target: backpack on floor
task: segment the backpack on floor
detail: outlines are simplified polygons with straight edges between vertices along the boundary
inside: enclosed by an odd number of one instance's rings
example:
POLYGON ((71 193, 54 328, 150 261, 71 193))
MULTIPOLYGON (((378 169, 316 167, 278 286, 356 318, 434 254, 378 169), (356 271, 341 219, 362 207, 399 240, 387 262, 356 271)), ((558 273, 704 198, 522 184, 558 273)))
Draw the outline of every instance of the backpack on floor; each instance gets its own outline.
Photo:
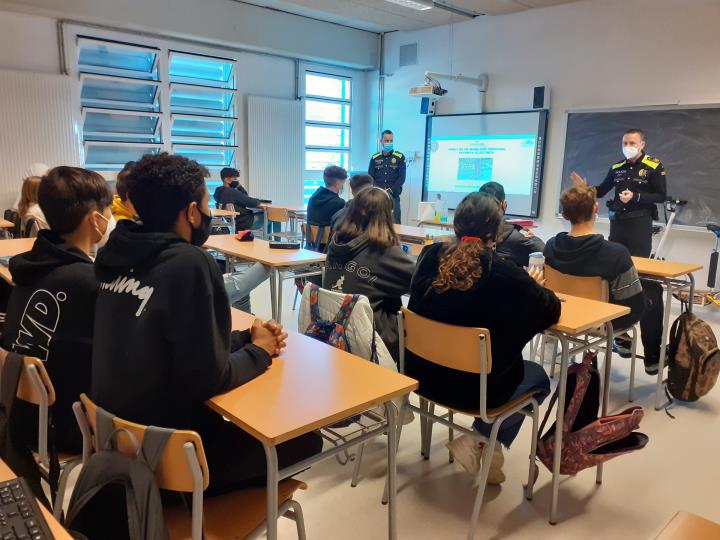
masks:
MULTIPOLYGON (((645 434, 635 432, 644 414, 642 407, 633 406, 618 414, 598 418, 600 399, 600 377, 597 370, 592 365, 595 355, 589 352, 584 355, 582 363, 573 365, 568 368, 566 397, 561 456, 560 473, 572 475, 621 455, 641 449, 648 443, 649 439, 645 434)), ((555 444, 555 429, 558 427, 554 424, 540 439, 537 448, 537 456, 547 468, 552 472, 555 444)), ((538 432, 542 432, 558 398, 558 390, 556 390, 538 432)))
MULTIPOLYGON (((347 324, 354 308, 360 298, 360 295, 345 295, 343 302, 333 320, 328 320, 322 319, 319 309, 318 301, 319 287, 314 284, 310 284, 310 307, 311 323, 305 331, 304 334, 317 340, 347 352, 352 352, 349 338, 346 333, 347 324)), ((375 345, 375 337, 373 332, 372 355, 372 360, 376 362, 375 345)))
POLYGON ((24 477, 38 500, 50 510, 50 505, 42 489, 40 471, 34 458, 31 449, 16 435, 15 424, 18 420, 12 417, 13 406, 16 401, 17 389, 24 366, 24 357, 18 354, 9 352, 2 367, 0 383, 0 457, 16 475, 24 477))
POLYGON ((153 427, 146 428, 143 438, 142 445, 138 445, 134 436, 126 430, 115 429, 112 415, 98 407, 97 414, 96 440, 104 442, 98 443, 99 451, 93 454, 82 467, 69 504, 65 526, 73 531, 77 538, 112 540, 166 540, 168 536, 165 526, 160 491, 157 485, 154 473, 167 442, 173 430, 153 427), (119 452, 116 448, 116 437, 122 431, 127 435, 137 449, 135 457, 119 452))
POLYGON ((695 401, 709 392, 717 381, 720 370, 720 350, 714 334, 711 328, 708 324, 691 313, 685 311, 674 322, 671 328, 667 356, 667 361, 669 367, 667 385, 668 390, 673 397, 685 401, 695 401))

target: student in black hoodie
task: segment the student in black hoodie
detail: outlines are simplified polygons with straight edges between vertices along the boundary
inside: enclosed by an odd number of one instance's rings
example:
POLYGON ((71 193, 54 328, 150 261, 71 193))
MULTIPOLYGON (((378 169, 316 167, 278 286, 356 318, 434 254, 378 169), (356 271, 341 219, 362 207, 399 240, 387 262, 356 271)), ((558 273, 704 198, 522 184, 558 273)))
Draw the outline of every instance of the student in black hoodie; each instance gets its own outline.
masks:
MULTIPOLYGON (((563 217, 571 223, 570 233, 563 232, 548 241, 544 251, 545 263, 554 269, 565 274, 580 276, 598 276, 609 282, 610 302, 629 307, 632 312, 612 322, 615 329, 622 329, 630 327, 639 321, 645 308, 645 298, 637 271, 627 248, 620 244, 605 240, 603 236, 595 233, 595 224, 598 212, 595 187, 576 186, 568 189, 562 194, 560 201, 563 217)), ((618 347, 624 350, 629 345, 628 340, 617 340, 618 347)))
MULTIPOLYGON (((263 483, 266 471, 264 452, 259 442, 206 407, 203 403, 213 396, 237 387, 263 373, 284 344, 286 335, 277 323, 256 321, 250 331, 231 334, 231 312, 221 273, 211 255, 201 248, 209 236, 211 221, 208 192, 205 186, 206 168, 180 155, 145 155, 133 168, 127 179, 129 194, 143 224, 121 222, 96 261, 96 273, 100 286, 96 310, 93 354, 92 397, 100 406, 123 418, 145 424, 198 431, 202 437, 211 472, 211 488, 215 493, 244 485, 263 483)), ((321 439, 310 433, 277 447, 281 469, 321 450, 321 439)))
MULTIPOLYGON (((529 263, 529 255, 534 252, 542 252, 544 248, 543 241, 526 228, 503 221, 500 233, 497 240, 496 248, 496 252, 502 257, 513 262, 521 267, 526 267, 529 263)), ((480 187, 479 192, 483 193, 487 193, 495 197, 500 202, 503 215, 507 212, 507 202, 504 187, 498 182, 491 181, 486 183, 480 187)))
POLYGON ((402 305, 401 296, 409 292, 411 279, 416 265, 402 250, 393 225, 393 201, 385 190, 373 186, 360 192, 352 201, 345 216, 340 222, 329 244, 323 287, 334 291, 352 294, 361 294, 368 297, 373 309, 375 327, 397 363, 399 352, 397 313, 402 305))
MULTIPOLYGON (((112 196, 104 179, 95 172, 73 167, 55 167, 42 178, 38 192, 39 204, 51 229, 40 231, 31 251, 12 258, 9 267, 15 285, 10 297, 3 333, 3 348, 43 360, 56 392, 56 401, 52 408, 52 422, 55 428, 56 447, 60 451, 74 453, 81 449, 82 439, 71 408, 81 393, 89 391, 93 334, 93 316, 98 289, 90 255, 110 230, 112 196)), ((16 410, 23 418, 23 438, 32 445, 37 444, 37 408, 20 402, 16 410)))
POLYGON ((248 192, 241 186, 238 180, 239 172, 237 169, 226 167, 221 170, 220 174, 223 185, 216 188, 213 197, 221 209, 227 204, 233 204, 238 215, 235 220, 237 230, 262 229, 262 214, 255 214, 250 208, 258 208, 263 201, 249 196, 248 192))
MULTIPOLYGON (((342 192, 347 178, 347 172, 344 168, 336 166, 329 166, 324 170, 323 177, 325 186, 319 187, 309 200, 307 210, 307 221, 308 225, 315 225, 323 228, 330 227, 333 216, 345 206, 345 201, 339 196, 342 192)), ((320 246, 320 250, 324 251, 326 246, 324 244, 320 246)))
MULTIPOLYGON (((488 377, 487 408, 497 407, 529 391, 536 391, 537 401, 542 401, 550 391, 549 379, 539 364, 523 360, 522 349, 533 337, 559 321, 561 302, 552 292, 542 287, 538 272, 530 274, 513 263, 504 260, 492 249, 502 225, 502 212, 497 199, 485 193, 472 193, 465 197, 456 210, 454 220, 456 239, 453 243, 438 243, 426 247, 420 255, 411 286, 409 309, 427 318, 449 324, 485 328, 490 330, 493 368, 488 377)), ((406 373, 419 381, 420 391, 429 398, 443 402, 454 408, 475 411, 479 402, 479 376, 433 364, 407 351, 406 357, 406 373)), ((482 449, 471 437, 462 437, 449 444, 450 450, 459 463, 472 475, 479 471, 482 449)), ((498 434, 498 441, 508 448, 517 435, 524 417, 518 413, 503 424, 498 434)), ((497 444, 488 482, 496 485, 505 479, 501 469, 503 461, 501 446, 497 444)), ((489 436, 491 426, 477 419, 473 427, 483 435, 489 436)))

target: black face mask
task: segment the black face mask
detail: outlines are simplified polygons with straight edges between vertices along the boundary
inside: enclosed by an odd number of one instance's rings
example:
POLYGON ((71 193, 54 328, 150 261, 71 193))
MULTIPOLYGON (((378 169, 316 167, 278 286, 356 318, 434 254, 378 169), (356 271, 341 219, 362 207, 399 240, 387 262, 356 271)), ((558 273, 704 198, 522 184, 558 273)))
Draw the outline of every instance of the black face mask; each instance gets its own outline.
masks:
POLYGON ((230 183, 229 186, 230 187, 234 189, 236 189, 239 185, 239 181, 234 181, 230 183))
POLYGON ((202 247, 210 236, 211 228, 212 216, 208 215, 201 211, 200 212, 202 221, 198 228, 192 228, 191 235, 191 244, 202 247))

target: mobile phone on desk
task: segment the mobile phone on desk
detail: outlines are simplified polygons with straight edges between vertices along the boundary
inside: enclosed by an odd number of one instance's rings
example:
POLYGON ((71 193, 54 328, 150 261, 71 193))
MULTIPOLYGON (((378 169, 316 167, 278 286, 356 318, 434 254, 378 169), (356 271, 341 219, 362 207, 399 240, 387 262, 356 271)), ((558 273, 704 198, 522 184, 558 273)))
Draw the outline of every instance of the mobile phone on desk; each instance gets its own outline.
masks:
POLYGON ((272 249, 300 250, 302 244, 298 241, 285 241, 287 242, 279 241, 269 241, 269 248, 272 249))

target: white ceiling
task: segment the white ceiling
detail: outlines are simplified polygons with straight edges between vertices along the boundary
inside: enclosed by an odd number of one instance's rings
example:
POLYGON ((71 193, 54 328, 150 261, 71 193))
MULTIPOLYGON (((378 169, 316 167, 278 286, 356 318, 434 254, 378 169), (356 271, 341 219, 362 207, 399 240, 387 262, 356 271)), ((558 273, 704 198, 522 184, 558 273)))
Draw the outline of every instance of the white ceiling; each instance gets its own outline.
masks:
POLYGON ((385 32, 397 30, 413 30, 468 20, 468 17, 442 9, 437 4, 444 4, 456 8, 461 11, 485 15, 499 15, 572 2, 577 0, 436 0, 436 6, 432 9, 421 11, 405 7, 383 0, 235 0, 340 24, 374 32, 385 32))

